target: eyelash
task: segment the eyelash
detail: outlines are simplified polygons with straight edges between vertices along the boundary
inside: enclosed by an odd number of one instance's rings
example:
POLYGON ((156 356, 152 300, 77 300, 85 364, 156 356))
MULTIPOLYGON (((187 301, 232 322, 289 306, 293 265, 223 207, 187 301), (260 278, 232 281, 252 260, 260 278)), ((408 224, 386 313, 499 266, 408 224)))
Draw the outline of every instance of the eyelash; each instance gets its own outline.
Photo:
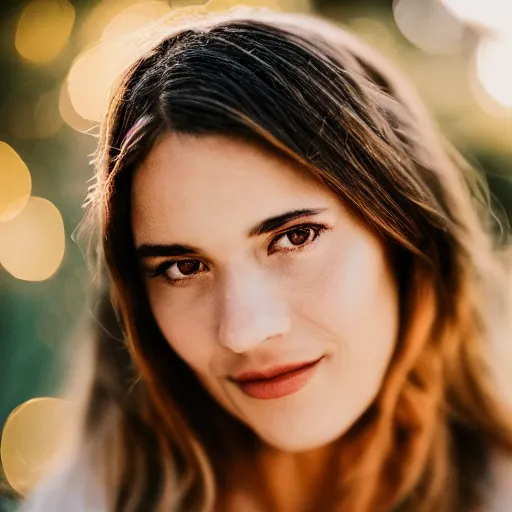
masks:
MULTIPOLYGON (((311 244, 315 243, 320 236, 329 228, 322 224, 303 224, 292 227, 275 236, 269 244, 268 255, 274 254, 278 252, 284 253, 299 252, 306 250, 311 244), (294 246, 294 248, 277 250, 272 251, 276 244, 287 236, 295 232, 299 232, 302 230, 309 230, 313 233, 308 236, 308 240, 303 245, 294 246)), ((174 265, 180 262, 199 261, 192 259, 182 259, 178 260, 169 260, 162 263, 155 269, 149 273, 151 278, 162 278, 168 283, 172 285, 177 286, 195 277, 197 273, 182 278, 176 279, 168 277, 165 273, 174 265)), ((205 263, 199 262, 203 265, 205 263)), ((202 271, 197 272, 201 273, 202 271)))

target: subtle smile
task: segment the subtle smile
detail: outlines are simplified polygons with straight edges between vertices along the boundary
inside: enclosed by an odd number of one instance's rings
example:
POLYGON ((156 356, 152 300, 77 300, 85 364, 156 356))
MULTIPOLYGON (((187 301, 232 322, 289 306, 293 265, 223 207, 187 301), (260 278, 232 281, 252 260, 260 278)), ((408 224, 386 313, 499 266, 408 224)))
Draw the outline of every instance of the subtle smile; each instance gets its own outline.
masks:
POLYGON ((283 366, 277 366, 263 372, 247 372, 237 376, 231 380, 238 385, 242 392, 252 398, 261 399, 274 399, 281 398, 296 392, 305 386, 313 376, 315 371, 323 357, 314 361, 283 366))

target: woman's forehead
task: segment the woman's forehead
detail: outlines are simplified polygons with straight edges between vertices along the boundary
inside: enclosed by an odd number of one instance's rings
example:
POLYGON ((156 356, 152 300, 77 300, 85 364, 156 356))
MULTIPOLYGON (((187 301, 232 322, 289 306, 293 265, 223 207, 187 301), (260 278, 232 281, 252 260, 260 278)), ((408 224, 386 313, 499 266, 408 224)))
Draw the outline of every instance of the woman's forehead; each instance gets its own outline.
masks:
POLYGON ((298 165, 264 150, 256 145, 223 136, 188 136, 168 134, 157 143, 135 174, 132 189, 132 220, 136 239, 189 236, 191 232, 219 234, 224 231, 238 233, 266 218, 299 209, 336 208, 338 201, 333 194, 302 172, 298 165))

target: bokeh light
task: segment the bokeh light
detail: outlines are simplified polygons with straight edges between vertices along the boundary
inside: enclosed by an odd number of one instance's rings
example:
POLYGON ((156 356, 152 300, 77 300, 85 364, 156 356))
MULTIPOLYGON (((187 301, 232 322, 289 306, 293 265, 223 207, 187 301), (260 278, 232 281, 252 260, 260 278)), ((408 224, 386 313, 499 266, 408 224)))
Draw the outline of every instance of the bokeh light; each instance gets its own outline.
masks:
POLYGON ((78 132, 86 133, 97 124, 81 117, 76 111, 70 99, 67 79, 60 88, 58 107, 61 118, 64 122, 78 132))
POLYGON ((0 141, 0 222, 5 222, 9 221, 18 215, 26 205, 31 192, 31 177, 28 168, 20 157, 13 148, 4 142, 0 141))
POLYGON ((69 38, 74 23, 75 13, 73 6, 66 0, 33 0, 23 10, 18 22, 15 39, 15 46, 19 54, 26 59, 38 63, 46 63, 56 58, 65 46, 69 38))
POLYGON ((111 20, 119 13, 135 4, 140 4, 142 0, 100 0, 88 13, 86 18, 81 24, 79 28, 79 43, 83 48, 100 41, 103 32, 111 20))
POLYGON ((16 408, 10 415, 6 422, 2 433, 1 448, 1 459, 4 472, 9 483, 19 494, 26 494, 39 482, 50 473, 52 466, 57 460, 62 450, 62 434, 71 418, 71 406, 63 400, 55 398, 43 397, 30 400, 16 408))
POLYGON ((285 11, 306 12, 311 9, 311 4, 309 0, 246 0, 238 2, 235 0, 209 0, 206 5, 206 8, 210 11, 221 11, 230 9, 240 4, 240 5, 252 7, 260 7, 269 8, 278 11, 285 11))
POLYGON ((126 56, 122 46, 111 46, 108 51, 100 43, 83 52, 74 62, 66 80, 69 97, 74 111, 83 119, 100 122, 106 107, 109 92, 115 82, 116 78, 123 69, 126 56))
MULTIPOLYGON (((137 41, 134 35, 139 29, 171 12, 170 4, 160 1, 150 1, 132 5, 124 9, 113 17, 103 30, 100 42, 89 48, 76 59, 71 68, 66 81, 67 85, 67 91, 73 109, 81 118, 91 121, 100 122, 106 109, 109 94, 116 81, 138 53, 137 41)), ((63 117, 67 123, 72 116, 68 111, 63 117)), ((72 127, 78 124, 70 119, 72 127)))
MULTIPOLYGON (((107 105, 109 94, 116 81, 135 58, 139 50, 137 42, 136 34, 141 33, 148 24, 172 14, 174 8, 191 6, 191 2, 184 0, 171 3, 159 0, 139 2, 123 2, 113 0, 100 2, 82 26, 82 38, 92 44, 73 63, 66 80, 67 93, 61 94, 60 107, 62 118, 72 127, 80 130, 89 121, 100 123, 103 118, 107 105), (77 119, 76 114, 87 122, 83 123, 77 119)), ((307 11, 310 7, 310 0, 245 0, 243 5, 273 8, 279 10, 307 11)), ((211 0, 207 3, 196 1, 191 11, 200 10, 204 5, 206 9, 213 11, 225 10, 238 5, 232 0, 211 0)))
POLYGON ((56 272, 63 258, 65 247, 65 236, 63 219, 58 209, 49 200, 31 196, 24 209, 10 221, 0 223, 0 264, 16 278, 29 281, 41 281, 49 278, 56 272))
POLYGON ((131 63, 137 50, 133 44, 123 44, 116 42, 98 44, 90 48, 80 55, 73 64, 66 80, 67 91, 73 110, 81 117, 86 120, 98 122, 102 120, 107 106, 109 95, 117 80, 121 77, 122 73, 131 63))
POLYGON ((108 23, 102 33, 101 40, 105 42, 110 41, 114 41, 127 36, 140 29, 149 23, 159 19, 171 12, 171 8, 168 2, 155 0, 153 1, 148 1, 135 4, 126 8, 114 16, 108 23))
POLYGON ((485 38, 480 41, 477 50, 475 68, 477 76, 487 94, 499 105, 507 109, 511 109, 510 113, 512 114, 512 37, 505 39, 497 39, 485 38))
POLYGON ((464 34, 464 28, 460 21, 455 17, 437 0, 394 0, 393 5, 393 10, 396 23, 403 35, 418 48, 430 52, 443 52, 455 49, 462 39, 464 34))
POLYGON ((512 30, 512 2, 509 0, 440 0, 451 12, 464 21, 496 31, 509 34, 512 30))

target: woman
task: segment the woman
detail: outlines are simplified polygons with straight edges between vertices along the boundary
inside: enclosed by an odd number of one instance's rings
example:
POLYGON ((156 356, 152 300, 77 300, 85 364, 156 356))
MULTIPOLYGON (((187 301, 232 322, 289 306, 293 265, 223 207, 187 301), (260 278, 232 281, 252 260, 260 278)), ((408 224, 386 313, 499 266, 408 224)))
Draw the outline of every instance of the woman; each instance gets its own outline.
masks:
POLYGON ((507 510, 495 467, 512 453, 512 419, 488 366, 496 332, 503 333, 507 303, 503 288, 505 271, 490 233, 494 229, 485 192, 465 164, 446 146, 409 88, 382 59, 340 28, 312 17, 239 9, 226 14, 200 17, 166 25, 152 39, 151 48, 131 66, 111 100, 97 155, 97 182, 88 200, 89 220, 99 233, 99 264, 108 274, 100 308, 97 344, 81 439, 72 464, 31 499, 33 510, 222 511, 466 512, 507 510))

